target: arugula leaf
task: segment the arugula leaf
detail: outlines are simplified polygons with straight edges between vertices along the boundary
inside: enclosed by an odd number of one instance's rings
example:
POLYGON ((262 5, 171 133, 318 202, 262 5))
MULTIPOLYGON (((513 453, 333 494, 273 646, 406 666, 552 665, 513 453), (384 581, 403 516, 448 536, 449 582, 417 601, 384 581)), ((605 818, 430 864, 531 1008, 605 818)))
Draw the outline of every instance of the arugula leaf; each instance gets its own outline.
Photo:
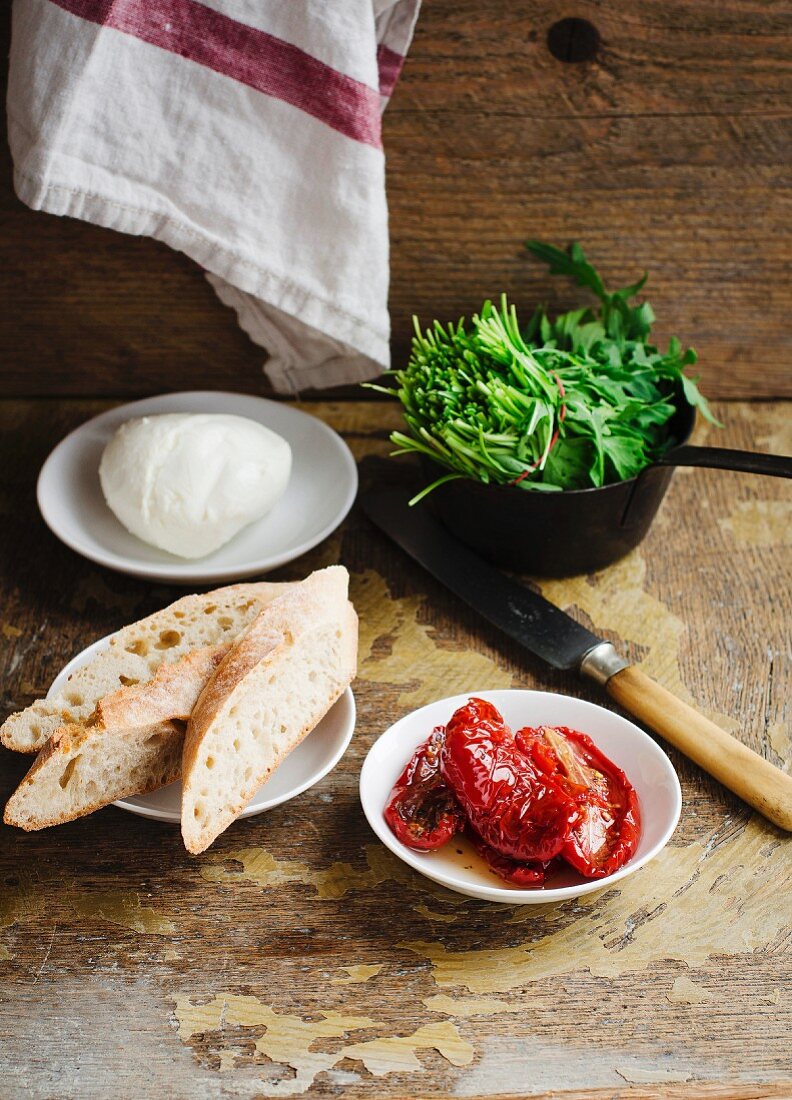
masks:
POLYGON ((616 475, 615 480, 626 480, 636 475, 645 466, 645 453, 643 443, 639 437, 621 436, 606 436, 602 442, 605 457, 612 466, 616 475))
POLYGON ((580 245, 574 241, 567 252, 552 245, 533 240, 526 242, 526 248, 539 259, 543 260, 548 265, 551 274, 562 274, 571 278, 581 286, 589 287, 603 302, 607 299, 608 295, 603 282, 597 271, 587 260, 580 245))
POLYGON ((561 489, 580 489, 590 487, 588 474, 593 458, 593 452, 590 440, 581 436, 560 439, 552 449, 545 464, 544 481, 561 489))

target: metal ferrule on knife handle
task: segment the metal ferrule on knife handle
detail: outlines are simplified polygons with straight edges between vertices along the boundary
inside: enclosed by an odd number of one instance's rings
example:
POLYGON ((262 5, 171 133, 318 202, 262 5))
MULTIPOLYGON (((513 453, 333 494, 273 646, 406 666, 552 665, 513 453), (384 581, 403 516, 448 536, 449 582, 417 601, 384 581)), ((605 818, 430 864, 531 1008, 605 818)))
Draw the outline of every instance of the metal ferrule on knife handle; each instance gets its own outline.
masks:
POLYGON ((602 642, 585 654, 580 665, 579 671, 604 687, 616 673, 628 667, 629 663, 626 659, 620 656, 611 643, 607 642, 602 642))

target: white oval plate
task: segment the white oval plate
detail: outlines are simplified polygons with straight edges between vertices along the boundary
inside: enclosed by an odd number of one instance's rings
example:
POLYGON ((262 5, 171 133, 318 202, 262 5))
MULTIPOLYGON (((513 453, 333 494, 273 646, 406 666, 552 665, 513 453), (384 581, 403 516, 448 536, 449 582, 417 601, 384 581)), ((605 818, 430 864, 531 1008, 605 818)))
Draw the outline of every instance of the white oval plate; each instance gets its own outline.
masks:
MULTIPOLYGON (((244 818, 259 814, 293 798, 314 785, 331 771, 343 756, 350 743, 354 731, 356 716, 355 702, 351 689, 347 689, 316 727, 284 761, 271 777, 258 791, 239 817, 244 818)), ((116 801, 115 806, 147 818, 179 824, 181 819, 181 782, 175 782, 149 794, 116 801)), ((72 659, 55 678, 47 694, 48 698, 64 687, 69 676, 86 662, 97 652, 107 647, 112 635, 108 635, 92 644, 72 659)))
POLYGON ((289 405, 252 396, 207 390, 164 395, 130 403, 100 414, 65 437, 48 456, 38 477, 37 498, 42 517, 55 535, 77 553, 108 568, 136 576, 174 584, 198 584, 233 581, 260 574, 293 560, 319 543, 341 524, 356 497, 358 481, 355 460, 342 438, 320 420, 289 405), (230 414, 247 417, 275 431, 290 443, 293 459, 292 472, 286 492, 271 513, 245 528, 216 552, 198 560, 184 560, 149 545, 128 532, 109 509, 102 493, 98 472, 102 450, 119 426, 133 417, 177 412, 230 414))
POLYGON ((649 862, 665 845, 676 827, 682 807, 679 781, 668 757, 647 734, 629 721, 596 704, 562 694, 513 689, 471 692, 431 703, 403 717, 382 734, 369 751, 361 771, 360 797, 368 822, 381 841, 403 861, 427 877, 451 890, 479 899, 515 905, 557 902, 607 888, 649 862), (584 731, 611 760, 624 771, 638 794, 642 818, 642 833, 636 853, 631 860, 611 876, 596 880, 584 880, 571 867, 551 874, 545 887, 529 890, 510 885, 491 872, 466 840, 455 837, 436 852, 418 853, 398 842, 382 816, 390 793, 409 758, 437 725, 445 725, 455 710, 474 695, 494 703, 513 731, 526 726, 559 725, 584 731))

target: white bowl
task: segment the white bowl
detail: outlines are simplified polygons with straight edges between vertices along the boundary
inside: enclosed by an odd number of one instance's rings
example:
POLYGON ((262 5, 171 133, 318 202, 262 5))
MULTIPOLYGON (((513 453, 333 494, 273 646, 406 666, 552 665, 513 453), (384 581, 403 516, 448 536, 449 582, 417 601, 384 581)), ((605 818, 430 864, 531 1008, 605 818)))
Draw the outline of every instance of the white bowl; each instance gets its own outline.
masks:
POLYGON ((287 404, 254 396, 208 391, 169 394, 127 404, 98 415, 67 435, 53 450, 41 468, 36 494, 42 516, 53 533, 75 552, 110 569, 157 581, 188 585, 228 582, 260 574, 290 561, 311 549, 336 529, 348 513, 357 492, 357 468, 350 450, 338 434, 318 419, 287 404), (98 470, 102 451, 118 427, 131 418, 176 412, 233 414, 254 420, 284 437, 292 448, 292 471, 286 492, 269 514, 244 528, 226 544, 202 559, 184 560, 145 543, 127 531, 107 506, 101 489, 98 470))
MULTIPOLYGON (((256 793, 239 817, 244 818, 259 814, 293 798, 314 785, 332 770, 343 756, 352 738, 356 717, 355 701, 351 689, 347 689, 315 728, 283 762, 269 779, 256 793)), ((181 819, 181 782, 177 781, 148 794, 115 801, 113 805, 143 817, 179 824, 181 819)), ((65 687, 68 677, 99 651, 107 647, 112 635, 108 635, 92 644, 72 659, 55 678, 47 694, 48 699, 65 687)))
POLYGON ((596 704, 565 695, 537 691, 513 690, 475 691, 434 702, 408 714, 385 731, 370 749, 360 775, 360 797, 367 820, 381 841, 404 862, 427 877, 451 890, 479 899, 515 905, 557 902, 606 888, 638 870, 664 847, 676 827, 682 806, 679 781, 668 757, 648 735, 633 723, 596 704), (525 726, 562 725, 586 733, 603 753, 622 769, 636 790, 640 805, 643 831, 635 855, 614 874, 598 880, 584 880, 570 866, 551 874, 545 887, 529 890, 508 884, 490 871, 465 838, 455 837, 437 852, 421 853, 409 849, 396 838, 382 816, 391 791, 410 756, 436 725, 445 725, 455 710, 474 695, 494 704, 514 731, 525 726))

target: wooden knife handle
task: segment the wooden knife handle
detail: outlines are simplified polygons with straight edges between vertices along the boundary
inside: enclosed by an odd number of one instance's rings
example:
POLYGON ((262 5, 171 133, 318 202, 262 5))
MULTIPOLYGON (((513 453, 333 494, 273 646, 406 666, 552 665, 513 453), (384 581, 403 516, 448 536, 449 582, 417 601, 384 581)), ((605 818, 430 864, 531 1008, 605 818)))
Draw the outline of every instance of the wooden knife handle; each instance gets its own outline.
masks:
POLYGON ((635 666, 629 666, 611 676, 606 685, 608 692, 619 704, 677 748, 773 823, 788 831, 792 831, 792 776, 784 773, 650 678, 635 666))

